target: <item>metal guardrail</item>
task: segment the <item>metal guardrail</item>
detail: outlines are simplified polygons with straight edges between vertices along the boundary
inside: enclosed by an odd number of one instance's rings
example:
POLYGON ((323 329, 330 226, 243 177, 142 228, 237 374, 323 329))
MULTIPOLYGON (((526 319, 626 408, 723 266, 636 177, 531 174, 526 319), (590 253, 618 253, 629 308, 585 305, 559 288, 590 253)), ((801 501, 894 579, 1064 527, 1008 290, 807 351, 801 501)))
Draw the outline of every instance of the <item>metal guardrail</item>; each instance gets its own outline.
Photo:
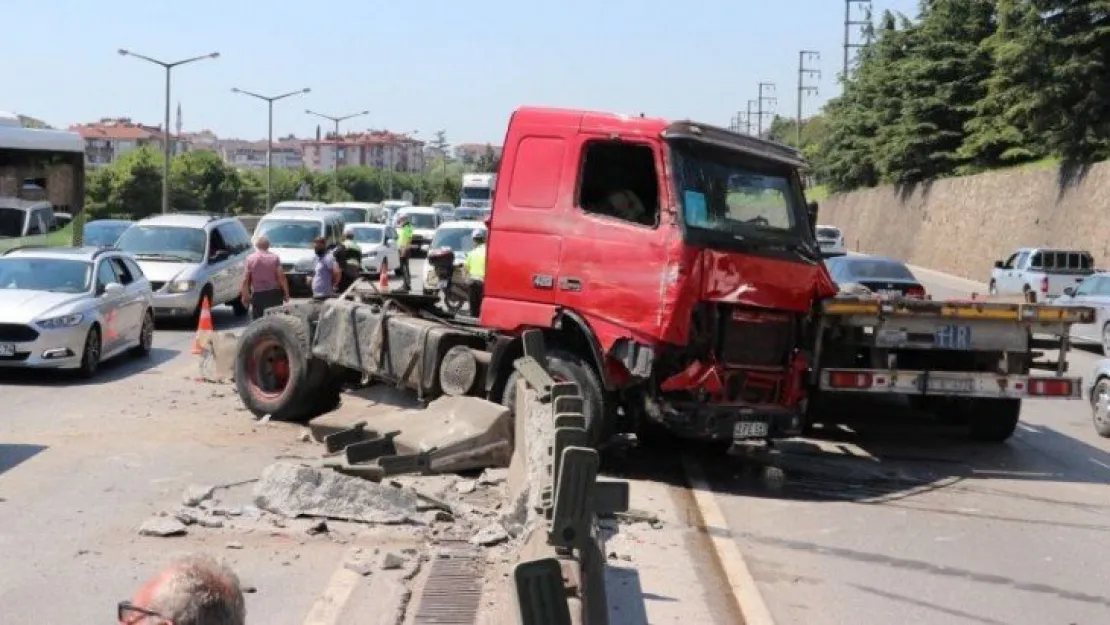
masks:
MULTIPOLYGON (((534 394, 537 402, 551 406, 554 427, 547 449, 543 484, 531 484, 531 488, 539 488, 538 526, 526 542, 513 573, 519 625, 608 625, 608 606, 605 585, 605 558, 598 521, 599 517, 627 511, 629 506, 629 483, 622 480, 599 480, 600 454, 588 446, 583 396, 575 383, 556 383, 542 363, 546 363, 542 334, 538 331, 528 331, 524 337, 524 356, 513 364, 534 394)), ((517 418, 528 418, 522 409, 522 399, 517 397, 517 418)))

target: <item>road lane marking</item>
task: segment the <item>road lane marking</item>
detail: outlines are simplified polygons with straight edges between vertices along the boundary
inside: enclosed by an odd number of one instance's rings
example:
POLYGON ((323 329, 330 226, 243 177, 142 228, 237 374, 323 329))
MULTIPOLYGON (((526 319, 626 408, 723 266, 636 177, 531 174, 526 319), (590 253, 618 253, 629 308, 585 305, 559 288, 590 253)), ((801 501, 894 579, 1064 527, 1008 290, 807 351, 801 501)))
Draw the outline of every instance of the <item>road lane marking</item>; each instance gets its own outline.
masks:
POLYGON ((695 459, 684 454, 682 460, 687 479, 713 548, 717 553, 718 559, 725 573, 726 580, 738 604, 746 625, 774 625, 774 620, 759 590, 747 564, 739 548, 711 489, 706 481, 701 467, 695 459))
POLYGON ((1032 433, 1040 433, 1040 430, 1034 427, 1018 422, 1018 426, 1024 431, 1032 433))
POLYGON ((324 590, 312 606, 302 625, 336 625, 339 621, 343 611, 355 588, 363 577, 359 574, 345 567, 344 562, 356 551, 353 547, 345 553, 341 559, 338 567, 332 576, 324 590))
POLYGON ((1094 458, 1088 458, 1091 462, 1109 470, 1110 470, 1110 464, 1105 463, 1098 460, 1094 458))

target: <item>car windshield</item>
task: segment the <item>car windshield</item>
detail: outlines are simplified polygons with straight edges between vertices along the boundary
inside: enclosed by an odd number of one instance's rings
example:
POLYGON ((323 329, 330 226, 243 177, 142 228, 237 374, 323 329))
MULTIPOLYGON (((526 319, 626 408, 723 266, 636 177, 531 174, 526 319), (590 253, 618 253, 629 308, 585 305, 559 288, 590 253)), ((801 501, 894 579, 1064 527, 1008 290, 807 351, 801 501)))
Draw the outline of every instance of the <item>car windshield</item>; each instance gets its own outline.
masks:
POLYGON ((353 233, 356 242, 370 244, 379 244, 383 241, 384 228, 354 228, 349 231, 353 233))
POLYGON ((407 213, 406 215, 409 219, 412 226, 417 229, 436 229, 436 216, 432 214, 418 213, 407 213))
POLYGON ((114 246, 116 242, 125 231, 129 228, 130 224, 100 223, 93 222, 85 225, 83 231, 83 241, 85 245, 94 246, 114 246))
POLYGON ((821 238, 834 239, 840 236, 840 232, 838 229, 825 227, 826 228, 817 228, 816 235, 821 238))
POLYGON ((902 264, 894 261, 884 260, 858 259, 854 258, 840 261, 842 268, 839 273, 846 279, 851 280, 891 279, 904 280, 915 280, 913 274, 902 264))
POLYGON ((356 208, 329 208, 329 211, 339 214, 345 223, 349 224, 356 223, 365 223, 369 221, 368 211, 366 209, 356 208))
POLYGON ((137 224, 130 227, 121 235, 116 243, 116 247, 132 254, 141 259, 175 262, 200 262, 204 260, 207 243, 207 237, 205 231, 199 228, 137 224))
POLYGON ((490 200, 491 196, 491 189, 487 187, 463 187, 461 191, 461 197, 465 200, 477 200, 481 201, 490 200))
POLYGON ((21 237, 23 233, 24 222, 26 217, 26 212, 22 210, 13 208, 0 208, 0 237, 21 237))
POLYGON ((473 248, 473 241, 472 237, 474 230, 473 228, 440 228, 436 232, 430 247, 433 249, 444 247, 449 248, 456 252, 466 252, 473 248))
POLYGON ((323 230, 321 222, 294 220, 269 219, 259 222, 254 236, 266 235, 273 247, 294 248, 302 248, 311 247, 314 239, 322 235, 323 230))
POLYGON ((762 233, 777 235, 798 234, 799 215, 805 214, 802 195, 791 168, 756 162, 744 153, 690 140, 673 140, 671 144, 683 218, 687 227, 739 236, 758 236, 762 233))
POLYGON ((81 260, 46 258, 10 258, 0 258, 0 289, 21 289, 35 291, 62 293, 82 293, 90 290, 92 271, 91 263, 81 260))

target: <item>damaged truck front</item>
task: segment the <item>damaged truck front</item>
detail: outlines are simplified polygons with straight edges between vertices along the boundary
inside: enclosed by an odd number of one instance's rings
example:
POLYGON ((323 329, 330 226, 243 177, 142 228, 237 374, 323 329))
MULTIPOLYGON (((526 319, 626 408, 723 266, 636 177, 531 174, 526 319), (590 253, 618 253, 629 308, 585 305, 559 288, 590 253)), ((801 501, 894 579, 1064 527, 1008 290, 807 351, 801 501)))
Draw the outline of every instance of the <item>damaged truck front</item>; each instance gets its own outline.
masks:
POLYGON ((683 437, 709 440, 760 439, 794 433, 802 425, 817 303, 837 291, 822 263, 799 179, 802 157, 791 148, 695 123, 546 108, 521 108, 510 120, 490 222, 485 293, 480 319, 444 316, 411 297, 350 298, 285 307, 252 324, 243 335, 237 371, 241 396, 253 412, 303 420, 335 406, 342 383, 385 379, 431 398, 441 394, 471 394, 512 405, 524 331, 537 328, 544 333, 546 368, 558 379, 576 382, 584 395, 587 428, 595 445, 623 429, 659 426, 683 437), (276 347, 294 343, 284 360, 276 347))

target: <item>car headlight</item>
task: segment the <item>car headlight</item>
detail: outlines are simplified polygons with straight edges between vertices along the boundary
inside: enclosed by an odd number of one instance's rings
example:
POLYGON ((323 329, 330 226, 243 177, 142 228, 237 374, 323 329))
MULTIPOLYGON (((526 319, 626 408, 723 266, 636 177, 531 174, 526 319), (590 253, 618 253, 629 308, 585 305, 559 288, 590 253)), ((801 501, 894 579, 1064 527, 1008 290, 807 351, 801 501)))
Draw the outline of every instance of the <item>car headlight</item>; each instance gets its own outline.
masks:
POLYGON ((191 291, 195 288, 197 283, 191 280, 177 280, 169 283, 166 288, 170 293, 183 293, 191 291))
POLYGON ((82 323, 85 317, 84 313, 75 313, 39 320, 34 323, 44 329, 57 329, 73 327, 82 323))

